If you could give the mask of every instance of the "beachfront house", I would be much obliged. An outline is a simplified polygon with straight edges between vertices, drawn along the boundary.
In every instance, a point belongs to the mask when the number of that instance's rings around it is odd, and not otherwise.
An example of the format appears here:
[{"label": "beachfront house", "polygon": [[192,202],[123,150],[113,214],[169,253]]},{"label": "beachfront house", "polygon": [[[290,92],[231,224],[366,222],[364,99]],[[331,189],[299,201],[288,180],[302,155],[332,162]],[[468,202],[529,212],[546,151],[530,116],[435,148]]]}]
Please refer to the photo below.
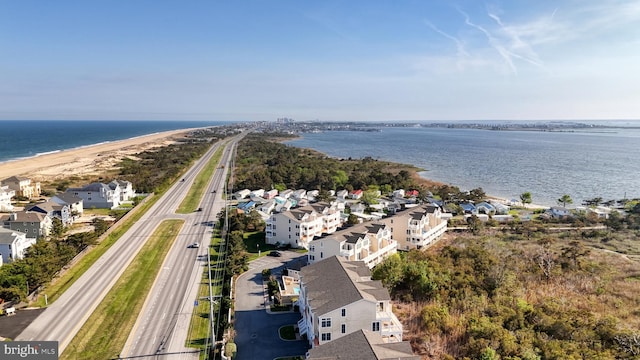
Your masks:
[{"label": "beachfront house", "polygon": [[554,206],[545,211],[545,214],[555,219],[564,219],[568,217],[572,216],[571,211],[568,209],[563,207],[555,206]]},{"label": "beachfront house", "polygon": [[334,232],[342,225],[341,218],[341,213],[335,205],[324,202],[317,203],[279,213],[273,213],[266,222],[266,236],[265,240],[267,244],[288,246],[307,249],[309,248],[309,244],[315,237],[319,237],[324,233],[328,234]]},{"label": "beachfront house", "polygon": [[309,350],[306,356],[306,360],[338,360],[342,359],[363,360],[420,360],[421,356],[413,354],[411,344],[407,341],[392,343],[387,343],[381,335],[369,330],[362,329],[349,334],[327,343]]},{"label": "beachfront house", "polygon": [[83,199],[83,207],[88,209],[93,208],[100,208],[113,209],[119,207],[121,202],[120,199],[120,193],[117,193],[107,185],[99,182],[95,182],[83,187],[75,188],[69,188],[64,192]]},{"label": "beachfront house", "polygon": [[12,214],[0,216],[0,222],[4,228],[23,233],[25,234],[27,238],[35,239],[48,236],[50,234],[52,227],[52,218],[44,214],[37,212],[29,212],[22,211],[10,213]]},{"label": "beachfront house", "polygon": [[11,189],[10,189],[8,185],[2,185],[4,186],[0,186],[0,211],[2,212],[6,212],[13,211],[13,206],[11,202],[12,199],[15,195],[15,190]]},{"label": "beachfront house", "polygon": [[15,191],[15,195],[23,198],[31,199],[39,197],[41,193],[41,188],[39,182],[34,182],[29,178],[24,177],[20,176],[12,176],[1,181],[1,186],[8,186],[8,188]]},{"label": "beachfront house", "polygon": [[393,312],[389,293],[383,286],[381,282],[371,280],[371,272],[363,261],[348,261],[341,257],[334,256],[304,267],[300,270],[298,307],[302,317],[298,324],[300,335],[306,334],[310,345],[314,348],[325,344],[359,330],[369,330],[380,335],[384,342],[402,342],[403,330],[402,325]]},{"label": "beachfront house", "polygon": [[496,212],[496,208],[491,204],[487,202],[481,202],[476,204],[475,205],[476,209],[479,214],[495,214]]},{"label": "beachfront house", "polygon": [[32,212],[36,212],[41,213],[51,218],[58,218],[62,222],[64,226],[70,225],[73,221],[71,215],[71,211],[69,206],[65,204],[59,204],[56,202],[50,200],[48,201],[39,203],[25,207],[25,211]]},{"label": "beachfront house", "polygon": [[108,185],[120,199],[120,203],[130,201],[136,196],[135,191],[131,182],[122,180],[112,180]]},{"label": "beachfront house", "polygon": [[83,199],[70,193],[59,193],[55,195],[49,200],[57,203],[61,205],[65,205],[69,206],[70,210],[70,214],[73,222],[74,221],[83,214],[84,210],[84,206]]},{"label": "beachfront house", "polygon": [[35,244],[36,240],[35,238],[27,238],[25,233],[20,232],[4,228],[0,228],[0,258],[2,259],[2,263],[9,263],[15,260],[23,258],[26,249]]},{"label": "beachfront house", "polygon": [[310,244],[307,256],[309,265],[332,256],[338,256],[350,261],[362,261],[366,264],[368,268],[372,268],[388,257],[396,253],[397,249],[397,243],[391,238],[391,230],[388,225],[381,223],[362,223],[313,240]]},{"label": "beachfront house", "polygon": [[420,249],[425,247],[440,239],[446,231],[447,227],[447,220],[443,218],[442,213],[439,207],[431,205],[420,205],[420,206],[408,208],[404,210],[396,212],[395,216],[384,218],[379,221],[386,224],[392,229],[392,237],[398,244],[396,249],[407,251],[413,249]]}]

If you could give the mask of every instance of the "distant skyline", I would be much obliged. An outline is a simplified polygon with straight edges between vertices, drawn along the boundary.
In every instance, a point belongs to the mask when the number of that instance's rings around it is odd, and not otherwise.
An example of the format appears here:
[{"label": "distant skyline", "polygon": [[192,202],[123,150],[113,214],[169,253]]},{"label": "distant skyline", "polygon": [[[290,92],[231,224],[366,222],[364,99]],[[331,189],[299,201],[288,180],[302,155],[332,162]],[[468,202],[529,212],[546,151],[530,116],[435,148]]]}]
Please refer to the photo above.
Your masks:
[{"label": "distant skyline", "polygon": [[94,119],[252,121],[289,117],[297,120],[348,121],[558,120],[640,119],[640,0],[476,1],[472,0],[324,1],[246,1],[230,2],[203,0],[70,1],[0,0],[0,119]]}]

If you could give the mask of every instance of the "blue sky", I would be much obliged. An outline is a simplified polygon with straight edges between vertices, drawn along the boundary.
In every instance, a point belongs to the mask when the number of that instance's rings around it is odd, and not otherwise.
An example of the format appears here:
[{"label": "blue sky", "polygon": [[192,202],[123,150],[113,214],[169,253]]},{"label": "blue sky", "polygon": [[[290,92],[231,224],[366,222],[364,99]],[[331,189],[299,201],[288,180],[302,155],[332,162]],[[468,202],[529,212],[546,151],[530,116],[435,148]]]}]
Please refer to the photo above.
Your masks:
[{"label": "blue sky", "polygon": [[278,117],[289,117],[299,120],[443,120],[640,119],[640,0],[514,0],[497,2],[433,0],[355,1],[270,1],[58,0],[54,1],[0,0],[0,119],[112,119],[273,120]]}]

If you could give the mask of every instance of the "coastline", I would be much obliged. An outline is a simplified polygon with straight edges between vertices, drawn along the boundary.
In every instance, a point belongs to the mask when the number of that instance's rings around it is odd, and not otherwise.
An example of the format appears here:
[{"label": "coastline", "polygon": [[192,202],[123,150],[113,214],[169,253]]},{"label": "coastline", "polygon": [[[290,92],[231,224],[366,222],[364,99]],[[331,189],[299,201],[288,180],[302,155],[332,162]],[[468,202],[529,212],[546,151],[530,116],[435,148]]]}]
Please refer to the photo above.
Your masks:
[{"label": "coastline", "polygon": [[56,151],[37,155],[33,157],[11,160],[0,163],[0,179],[5,179],[12,176],[24,176],[40,182],[73,176],[80,176],[88,174],[94,174],[111,169],[123,158],[153,148],[168,145],[185,136],[194,129],[181,129],[138,136],[127,139],[101,143],[65,150]]}]

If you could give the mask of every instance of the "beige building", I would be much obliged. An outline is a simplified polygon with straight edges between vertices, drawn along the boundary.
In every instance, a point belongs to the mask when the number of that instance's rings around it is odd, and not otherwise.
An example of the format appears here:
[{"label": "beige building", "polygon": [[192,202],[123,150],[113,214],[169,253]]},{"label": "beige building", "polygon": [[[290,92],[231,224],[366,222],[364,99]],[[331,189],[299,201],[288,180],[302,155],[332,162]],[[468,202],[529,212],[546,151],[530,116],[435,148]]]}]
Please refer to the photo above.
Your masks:
[{"label": "beige building", "polygon": [[437,207],[432,205],[422,205],[411,208],[396,213],[396,215],[380,220],[391,228],[392,233],[392,237],[397,243],[397,249],[405,251],[424,248],[436,241],[446,232],[447,226],[447,220],[442,218],[441,210]]},{"label": "beige building", "polygon": [[361,261],[348,261],[341,257],[334,256],[314,264],[303,267],[300,272],[300,289],[298,305],[303,318],[297,323],[301,334],[306,334],[312,347],[320,346],[327,343],[359,330],[368,330],[380,335],[385,343],[398,342],[402,341],[403,331],[402,325],[393,313],[389,292],[383,287],[381,282],[371,280],[370,269]]},{"label": "beige building", "polygon": [[15,191],[16,196],[21,196],[30,199],[40,196],[41,192],[40,182],[32,182],[30,178],[19,176],[13,176],[6,179],[2,180],[2,185],[6,186],[10,189]]}]

